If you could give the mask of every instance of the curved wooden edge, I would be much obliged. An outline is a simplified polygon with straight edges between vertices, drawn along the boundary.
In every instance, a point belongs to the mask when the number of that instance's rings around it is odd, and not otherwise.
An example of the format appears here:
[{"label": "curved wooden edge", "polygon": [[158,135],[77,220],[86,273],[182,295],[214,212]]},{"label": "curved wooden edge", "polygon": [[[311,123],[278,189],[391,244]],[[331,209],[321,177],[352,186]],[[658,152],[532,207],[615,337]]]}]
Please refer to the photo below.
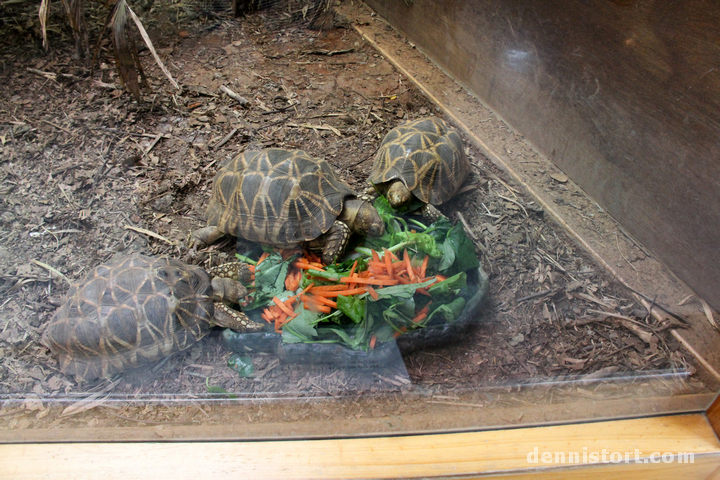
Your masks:
[{"label": "curved wooden edge", "polygon": [[0,473],[11,478],[101,478],[106,479],[189,478],[335,479],[384,478],[470,478],[489,475],[514,474],[516,479],[533,472],[544,478],[607,478],[608,473],[621,478],[666,478],[667,472],[674,472],[681,478],[707,478],[720,464],[720,442],[705,417],[701,413],[616,421],[467,433],[352,439],[256,442],[84,443],[13,444],[0,446]]}]

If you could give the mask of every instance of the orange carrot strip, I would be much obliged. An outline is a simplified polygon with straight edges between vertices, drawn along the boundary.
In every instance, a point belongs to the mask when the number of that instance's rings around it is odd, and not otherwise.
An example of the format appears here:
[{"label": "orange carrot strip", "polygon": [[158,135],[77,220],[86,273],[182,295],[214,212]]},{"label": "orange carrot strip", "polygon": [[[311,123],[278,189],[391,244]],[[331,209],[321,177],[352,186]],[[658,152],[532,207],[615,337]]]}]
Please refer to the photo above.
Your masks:
[{"label": "orange carrot strip", "polygon": [[308,261],[321,263],[321,258],[315,253],[311,251],[305,251],[304,258]]},{"label": "orange carrot strip", "polygon": [[317,265],[321,265],[314,262],[312,263],[305,262],[300,260],[296,260],[298,261],[293,262],[293,265],[298,268],[306,270],[310,270],[311,269],[320,271],[324,271],[323,267]]},{"label": "orange carrot strip", "polygon": [[429,308],[432,303],[432,301],[430,301],[420,310],[417,313],[418,315],[424,313],[426,314],[429,313]]},{"label": "orange carrot strip", "polygon": [[317,292],[314,294],[318,296],[329,297],[336,297],[340,295],[347,296],[355,295],[360,294],[367,292],[367,288],[363,287],[358,287],[360,288],[349,289],[337,291],[329,291]]},{"label": "orange carrot strip", "polygon": [[399,331],[395,331],[393,335],[394,338],[398,338],[403,333],[407,331],[407,327],[403,327],[405,326],[401,327],[400,327]]},{"label": "orange carrot strip", "polygon": [[283,312],[289,316],[293,318],[297,316],[298,314],[296,313],[277,297],[273,297],[273,301],[280,309]]},{"label": "orange carrot strip", "polygon": [[422,261],[422,263],[420,267],[419,276],[422,279],[426,278],[425,277],[426,271],[429,260],[429,256],[425,256]]},{"label": "orange carrot strip", "polygon": [[425,288],[419,288],[415,290],[417,291],[416,292],[429,297],[433,297],[432,296]]},{"label": "orange carrot strip", "polygon": [[421,321],[425,318],[427,317],[427,313],[421,313],[417,315],[412,319],[412,322],[417,323]]},{"label": "orange carrot strip", "polygon": [[260,265],[269,255],[269,253],[265,252],[263,252],[263,253],[258,260],[256,265]]},{"label": "orange carrot strip", "polygon": [[358,260],[356,259],[353,264],[351,268],[350,272],[348,276],[352,276],[355,271],[356,268],[358,263]]},{"label": "orange carrot strip", "polygon": [[252,273],[254,274],[255,272],[255,265],[249,264],[248,265],[248,270]]},{"label": "orange carrot strip", "polygon": [[448,278],[442,275],[438,274],[434,276],[437,280],[439,282],[446,280]]},{"label": "orange carrot strip", "polygon": [[262,318],[268,322],[270,322],[274,319],[273,318],[269,310],[267,308],[265,309],[264,309],[261,315]]},{"label": "orange carrot strip", "polygon": [[328,306],[332,308],[337,308],[337,303],[325,297],[321,296],[316,296],[312,299],[319,301],[317,302]]},{"label": "orange carrot strip", "polygon": [[373,299],[374,300],[376,301],[379,300],[379,296],[376,290],[370,286],[367,287],[368,292]]},{"label": "orange carrot strip", "polygon": [[288,273],[285,280],[285,286],[286,290],[295,292],[299,287],[300,280],[302,274],[300,270]]},{"label": "orange carrot strip", "polygon": [[370,340],[369,345],[370,349],[374,349],[376,344],[377,338],[375,335],[372,335]]},{"label": "orange carrot strip", "polygon": [[380,263],[380,258],[378,254],[375,250],[371,250],[372,256],[373,261]]},{"label": "orange carrot strip", "polygon": [[318,313],[330,313],[331,309],[329,306],[319,304],[311,301],[309,302],[304,303],[304,307],[308,310]]},{"label": "orange carrot strip", "polygon": [[399,281],[396,279],[384,279],[366,278],[352,277],[354,278],[347,277],[343,277],[339,280],[344,283],[351,283],[366,284],[384,286],[396,285]]},{"label": "orange carrot strip", "polygon": [[408,275],[411,281],[415,282],[416,281],[416,277],[413,268],[411,264],[409,255],[408,254],[407,249],[405,249],[404,252],[404,262],[405,260]]},{"label": "orange carrot strip", "polygon": [[396,277],[397,282],[404,285],[415,283],[407,278],[401,277]]},{"label": "orange carrot strip", "polygon": [[394,269],[392,263],[392,259],[391,252],[386,248],[384,248],[384,261],[385,265],[388,275],[392,278],[394,275]]},{"label": "orange carrot strip", "polygon": [[347,287],[346,285],[342,284],[338,284],[334,285],[329,285],[317,286],[310,289],[310,293],[320,292],[325,291],[329,291],[346,289]]}]

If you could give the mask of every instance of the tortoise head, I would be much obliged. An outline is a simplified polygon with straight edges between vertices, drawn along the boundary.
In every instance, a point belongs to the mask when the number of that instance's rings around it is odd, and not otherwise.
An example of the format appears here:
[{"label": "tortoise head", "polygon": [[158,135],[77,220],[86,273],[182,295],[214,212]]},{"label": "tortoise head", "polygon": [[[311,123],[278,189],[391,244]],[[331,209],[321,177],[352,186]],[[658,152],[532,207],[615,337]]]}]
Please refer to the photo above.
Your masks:
[{"label": "tortoise head", "polygon": [[386,196],[391,206],[396,209],[410,203],[413,197],[412,193],[402,180],[393,180],[387,188]]},{"label": "tortoise head", "polygon": [[364,236],[378,237],[384,234],[385,231],[383,222],[377,211],[370,202],[357,198],[345,200],[343,211],[338,219],[346,223],[350,228],[354,232]]}]

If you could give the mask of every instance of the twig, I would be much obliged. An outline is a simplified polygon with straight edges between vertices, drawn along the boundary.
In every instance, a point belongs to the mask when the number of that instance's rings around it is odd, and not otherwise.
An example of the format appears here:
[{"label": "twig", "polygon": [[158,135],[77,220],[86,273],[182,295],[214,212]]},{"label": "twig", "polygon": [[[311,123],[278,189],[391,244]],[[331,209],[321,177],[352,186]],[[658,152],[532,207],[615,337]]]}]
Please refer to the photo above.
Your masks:
[{"label": "twig", "polygon": [[355,51],[354,47],[353,49],[337,50],[333,51],[325,50],[317,50],[302,52],[302,54],[307,55],[317,55],[332,56],[342,54],[351,53]]},{"label": "twig", "polygon": [[455,402],[439,401],[429,400],[425,402],[431,404],[437,404],[453,406],[460,406],[480,408],[486,407],[482,404],[476,404],[460,402]]},{"label": "twig", "polygon": [[69,134],[72,134],[72,132],[64,128],[49,121],[45,120],[41,120],[42,122],[50,125]]},{"label": "twig", "polygon": [[516,300],[517,303],[521,303],[525,301],[544,296],[549,294],[553,292],[554,291],[550,289],[538,292],[522,297]]},{"label": "twig", "polygon": [[39,261],[35,259],[32,259],[31,262],[47,270],[51,273],[61,278],[67,282],[69,284],[71,284],[70,280],[63,274],[59,271],[53,267],[49,265]]},{"label": "twig", "polygon": [[237,133],[238,129],[234,127],[234,129],[211,148],[216,149],[217,149],[223,146],[224,145]]},{"label": "twig", "polygon": [[124,228],[138,232],[152,237],[165,242],[175,247],[175,242],[172,241],[163,236],[149,230],[141,228],[128,225],[125,225]]},{"label": "twig", "polygon": [[229,88],[225,86],[220,86],[220,90],[226,94],[231,98],[238,102],[241,106],[245,106],[249,104],[250,102],[246,99],[233,91]]},{"label": "twig", "polygon": [[163,135],[161,134],[159,134],[155,136],[154,140],[150,146],[148,147],[144,153],[144,155],[147,155],[159,142],[163,137]]},{"label": "twig", "polygon": [[618,235],[616,233],[616,243],[617,249],[620,255],[623,259],[631,268],[637,272],[637,270],[629,261],[624,255],[621,250],[620,248]]},{"label": "twig", "polygon": [[288,123],[287,126],[297,128],[305,128],[315,130],[313,131],[320,130],[326,130],[331,131],[337,135],[337,136],[342,137],[341,132],[337,128],[330,126],[317,125],[307,124],[302,124]]},{"label": "twig", "polygon": [[485,209],[487,213],[484,215],[494,218],[501,218],[501,216],[493,214],[489,211],[488,207],[483,203],[482,204]]},{"label": "twig", "polygon": [[527,218],[529,216],[524,206],[517,201],[504,196],[496,193],[497,196],[505,200],[515,204],[519,206],[523,211]]},{"label": "twig", "polygon": [[469,225],[466,221],[464,217],[461,212],[457,211],[456,214],[458,218],[464,227],[466,232],[470,237],[473,241],[477,241],[478,239],[476,235],[472,231]]}]

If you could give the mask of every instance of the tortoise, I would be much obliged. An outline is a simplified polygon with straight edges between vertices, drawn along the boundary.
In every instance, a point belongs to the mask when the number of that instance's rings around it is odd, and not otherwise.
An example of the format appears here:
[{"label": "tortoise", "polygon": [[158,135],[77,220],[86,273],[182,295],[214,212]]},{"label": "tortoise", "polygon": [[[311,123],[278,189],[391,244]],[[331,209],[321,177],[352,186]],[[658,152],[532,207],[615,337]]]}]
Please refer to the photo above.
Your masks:
[{"label": "tortoise", "polygon": [[368,179],[376,191],[386,196],[391,206],[397,209],[409,205],[415,198],[424,203],[423,214],[435,218],[441,215],[434,205],[439,205],[452,198],[468,176],[470,169],[470,164],[465,154],[462,141],[457,131],[440,118],[430,117],[405,122],[390,130],[383,140],[376,155],[372,171]]},{"label": "tortoise", "polygon": [[384,232],[384,223],[371,203],[361,199],[347,184],[341,181],[329,164],[300,150],[266,149],[258,151],[247,151],[225,162],[214,178],[211,198],[206,214],[208,226],[193,232],[194,240],[208,244],[227,234],[264,244],[284,248],[300,245],[311,250],[320,251],[323,263],[332,264],[345,248],[352,232],[365,236],[381,236]]},{"label": "tortoise", "polygon": [[171,258],[134,255],[121,258],[93,269],[85,279],[70,287],[64,303],[58,310],[44,332],[42,341],[58,359],[61,371],[80,380],[88,380],[111,376],[124,370],[157,360],[189,347],[205,336],[212,326],[224,326],[243,331],[260,331],[264,325],[253,322],[243,313],[233,309],[221,301],[235,303],[247,293],[242,283],[250,280],[250,271],[245,263],[228,263],[207,271]]}]

